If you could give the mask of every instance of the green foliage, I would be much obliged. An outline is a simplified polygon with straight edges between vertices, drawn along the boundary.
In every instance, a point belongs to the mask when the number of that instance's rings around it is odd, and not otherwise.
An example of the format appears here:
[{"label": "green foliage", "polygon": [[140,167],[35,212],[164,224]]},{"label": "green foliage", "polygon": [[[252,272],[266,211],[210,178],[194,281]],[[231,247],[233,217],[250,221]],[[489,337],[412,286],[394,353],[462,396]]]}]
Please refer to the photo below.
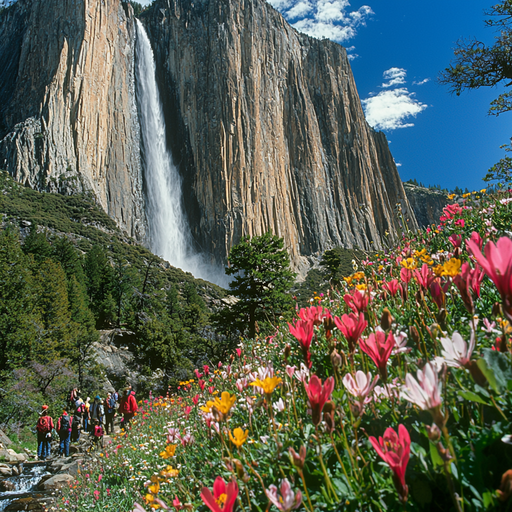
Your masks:
[{"label": "green foliage", "polygon": [[294,275],[289,269],[290,261],[282,239],[268,232],[261,236],[245,237],[231,249],[225,274],[235,277],[229,285],[231,293],[239,300],[224,308],[216,317],[217,327],[232,331],[236,330],[241,333],[248,332],[249,337],[255,337],[257,323],[271,322],[275,325],[279,316],[286,313],[290,308],[292,303],[290,297],[287,293],[293,284]]}]

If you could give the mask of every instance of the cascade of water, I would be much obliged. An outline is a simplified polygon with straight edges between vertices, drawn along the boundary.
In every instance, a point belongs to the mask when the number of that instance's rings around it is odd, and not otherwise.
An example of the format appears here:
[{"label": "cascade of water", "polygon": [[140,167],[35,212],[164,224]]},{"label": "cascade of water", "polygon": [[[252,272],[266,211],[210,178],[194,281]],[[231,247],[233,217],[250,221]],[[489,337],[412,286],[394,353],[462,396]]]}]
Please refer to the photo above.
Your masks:
[{"label": "cascade of water", "polygon": [[203,257],[192,250],[190,232],[182,206],[182,182],[178,171],[172,160],[172,156],[167,148],[164,116],[156,81],[156,68],[152,48],[144,27],[140,21],[136,20],[137,37],[136,44],[136,96],[141,130],[142,160],[145,176],[145,186],[149,244],[152,251],[176,266],[190,272],[197,277],[201,277],[224,285],[226,280],[224,273],[205,263]]}]

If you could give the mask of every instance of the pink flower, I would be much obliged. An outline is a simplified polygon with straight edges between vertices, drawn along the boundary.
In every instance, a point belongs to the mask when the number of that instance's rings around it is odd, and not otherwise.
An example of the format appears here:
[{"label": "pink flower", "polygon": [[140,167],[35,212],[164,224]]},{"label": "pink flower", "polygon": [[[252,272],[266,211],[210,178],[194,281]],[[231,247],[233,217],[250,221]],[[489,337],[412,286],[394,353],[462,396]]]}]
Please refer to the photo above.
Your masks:
[{"label": "pink flower", "polygon": [[203,376],[202,375],[197,368],[196,370],[195,368],[194,372],[198,380],[199,379]]},{"label": "pink flower", "polygon": [[192,410],[192,407],[191,406],[187,406],[184,408],[184,412],[188,420],[188,418]]},{"label": "pink flower", "polygon": [[393,480],[401,500],[405,503],[408,493],[408,488],[405,481],[405,474],[410,455],[410,445],[411,443],[410,436],[404,425],[400,424],[398,427],[398,434],[391,428],[386,429],[383,437],[379,437],[379,441],[374,437],[370,435],[369,440],[378,454],[390,467],[393,472]]},{"label": "pink flower", "polygon": [[419,285],[424,289],[426,289],[432,276],[432,272],[428,266],[427,264],[423,264],[421,268],[421,270],[414,270],[414,274]]},{"label": "pink flower", "polygon": [[362,338],[359,344],[360,348],[364,352],[374,361],[383,380],[386,381],[387,377],[387,363],[392,351],[395,346],[395,341],[392,331],[388,335],[386,339],[386,333],[378,329],[375,334],[371,333],[367,339]]},{"label": "pink flower", "polygon": [[199,379],[198,384],[202,392],[204,390],[206,383],[204,380]]},{"label": "pink flower", "polygon": [[100,496],[100,492],[97,490],[95,490],[93,494],[94,494],[94,498],[97,500],[99,500]]},{"label": "pink flower", "polygon": [[170,444],[174,444],[178,441],[180,437],[180,433],[179,429],[175,428],[168,428],[167,442]]},{"label": "pink flower", "polygon": [[341,319],[337,317],[334,317],[335,324],[343,334],[347,340],[349,347],[349,352],[353,353],[356,345],[362,333],[366,327],[367,323],[362,312],[358,314],[351,313],[349,314],[342,315]]},{"label": "pink flower", "polygon": [[355,313],[362,313],[366,312],[370,297],[368,293],[362,292],[358,289],[354,289],[351,294],[345,294],[344,300],[348,307]]},{"label": "pink flower", "polygon": [[311,360],[310,348],[313,334],[314,326],[312,321],[297,320],[294,326],[288,322],[290,333],[298,340],[306,363],[309,369],[312,365]]},{"label": "pink flower", "polygon": [[267,491],[265,491],[268,498],[281,512],[288,512],[299,507],[302,501],[302,495],[300,490],[294,493],[288,480],[284,479],[281,483],[279,491],[280,491],[280,497],[278,494],[278,488],[274,485],[270,485]]},{"label": "pink flower", "polygon": [[328,309],[321,306],[316,307],[312,306],[308,308],[302,308],[298,313],[300,318],[305,322],[312,322],[316,326],[323,324],[323,319],[332,316]]},{"label": "pink flower", "polygon": [[239,490],[237,483],[233,480],[226,485],[222,477],[218,476],[215,481],[213,487],[213,495],[207,487],[202,487],[201,497],[204,502],[212,512],[233,512]]},{"label": "pink flower", "polygon": [[470,241],[477,245],[477,246],[481,252],[481,250],[483,245],[483,240],[480,235],[479,233],[474,231],[471,236],[470,240],[466,240],[466,246],[468,251],[470,255],[473,255],[473,253],[468,245]]},{"label": "pink flower", "polygon": [[373,381],[370,373],[365,374],[365,373],[359,370],[356,373],[355,378],[350,374],[345,375],[342,381],[344,385],[348,392],[357,398],[361,401],[365,401],[365,400],[371,392],[379,378],[380,377],[376,376]]},{"label": "pink flower", "polygon": [[445,305],[446,296],[446,292],[450,285],[449,281],[443,285],[440,278],[436,278],[431,280],[428,288],[431,296],[433,300],[436,304],[439,310],[444,309]]},{"label": "pink flower", "polygon": [[236,352],[239,358],[241,357],[242,350],[240,348],[236,348]]},{"label": "pink flower", "polygon": [[458,248],[461,247],[462,239],[462,235],[456,234],[452,234],[448,239],[454,248]]},{"label": "pink flower", "polygon": [[398,284],[398,280],[396,279],[391,280],[391,281],[383,283],[382,288],[387,291],[394,297],[396,296],[399,290]]},{"label": "pink flower", "polygon": [[417,380],[411,374],[407,374],[405,378],[406,385],[402,390],[402,398],[403,398],[415,404],[423,410],[428,410],[433,415],[435,423],[439,425],[443,423],[444,419],[440,411],[441,401],[441,395],[440,384],[434,363],[429,362],[424,366],[423,370],[417,370]]},{"label": "pink flower", "polygon": [[317,425],[320,423],[322,410],[326,402],[329,400],[334,388],[334,378],[330,377],[326,379],[323,385],[321,380],[314,374],[307,385],[304,381],[305,388],[310,402],[313,425]]},{"label": "pink flower", "polygon": [[496,245],[492,242],[488,242],[485,247],[485,258],[482,254],[477,244],[472,239],[467,243],[468,247],[489,278],[494,282],[502,299],[503,310],[508,319],[512,321],[512,240],[506,237],[501,237],[498,241]]},{"label": "pink flower", "polygon": [[296,369],[296,367],[295,366],[291,366],[287,365],[286,368],[286,372],[290,379],[292,378]]},{"label": "pink flower", "polygon": [[400,276],[403,283],[408,284],[412,278],[413,275],[411,270],[404,268],[402,268],[400,272]]},{"label": "pink flower", "polygon": [[465,223],[464,219],[457,219],[454,224],[459,227],[464,227]]},{"label": "pink flower", "polygon": [[103,476],[101,473],[98,477],[98,480],[97,480],[99,484],[101,481]]},{"label": "pink flower", "polygon": [[176,495],[172,503],[175,509],[179,511],[180,510],[184,507],[180,501]]},{"label": "pink flower", "polygon": [[203,371],[205,375],[208,375],[209,373],[209,366],[207,365],[203,365]]},{"label": "pink flower", "polygon": [[194,404],[195,405],[197,406],[199,399],[199,394],[196,394],[193,398],[192,396],[192,400]]}]

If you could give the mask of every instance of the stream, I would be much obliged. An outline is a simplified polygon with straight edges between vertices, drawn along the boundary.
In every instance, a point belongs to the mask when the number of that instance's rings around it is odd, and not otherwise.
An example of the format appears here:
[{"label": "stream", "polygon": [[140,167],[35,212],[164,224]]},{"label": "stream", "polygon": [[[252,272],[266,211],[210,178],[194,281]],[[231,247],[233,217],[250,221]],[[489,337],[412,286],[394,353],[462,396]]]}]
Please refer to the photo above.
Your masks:
[{"label": "stream", "polygon": [[37,486],[43,477],[50,474],[47,469],[48,462],[28,462],[19,464],[23,469],[21,474],[8,477],[1,479],[7,482],[11,482],[14,486],[14,489],[4,492],[0,492],[0,512],[5,510],[14,500],[29,497],[40,497],[50,493],[37,490]]}]

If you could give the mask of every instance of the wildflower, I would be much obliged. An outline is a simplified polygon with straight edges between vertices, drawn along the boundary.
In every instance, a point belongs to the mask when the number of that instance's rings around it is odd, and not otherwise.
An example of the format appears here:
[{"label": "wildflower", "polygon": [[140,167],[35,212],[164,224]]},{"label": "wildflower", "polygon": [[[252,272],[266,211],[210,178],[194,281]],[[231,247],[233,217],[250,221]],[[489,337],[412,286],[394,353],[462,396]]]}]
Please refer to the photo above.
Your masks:
[{"label": "wildflower", "polygon": [[160,475],[166,479],[171,478],[177,477],[179,473],[179,470],[172,467],[172,466],[168,466],[160,472]]},{"label": "wildflower", "polygon": [[301,382],[305,382],[309,377],[310,373],[309,370],[304,363],[301,363],[301,365],[300,370],[297,370],[294,374],[297,379]]},{"label": "wildflower", "polygon": [[305,388],[308,396],[311,408],[312,420],[315,426],[319,424],[321,420],[321,413],[325,404],[330,397],[334,388],[334,380],[332,376],[326,379],[323,385],[321,380],[315,375],[313,375],[308,384],[304,383]]},{"label": "wildflower", "polygon": [[293,448],[294,447],[289,447],[289,452],[292,459],[292,464],[301,472],[303,468],[305,463],[306,453],[306,448],[303,444],[299,450],[299,454],[297,454]]},{"label": "wildflower", "polygon": [[312,306],[308,308],[303,308],[299,311],[298,316],[305,322],[312,322],[314,326],[322,325],[324,318],[332,316],[328,309],[321,306],[316,307]]},{"label": "wildflower", "polygon": [[314,329],[313,322],[301,320],[297,320],[295,325],[288,323],[290,333],[298,340],[304,357],[305,361],[309,368],[311,368],[311,359],[310,348]]},{"label": "wildflower", "polygon": [[417,380],[411,374],[407,374],[405,378],[406,385],[402,390],[402,397],[407,400],[419,406],[423,410],[428,410],[432,415],[436,424],[441,427],[444,423],[444,419],[440,410],[441,402],[440,385],[436,369],[434,363],[427,363],[423,369],[417,371]]},{"label": "wildflower", "polygon": [[452,234],[448,239],[454,248],[459,248],[461,247],[462,239],[462,235],[456,234]]},{"label": "wildflower", "polygon": [[412,278],[413,275],[411,270],[410,270],[406,268],[402,268],[400,272],[400,277],[403,283],[408,284]]},{"label": "wildflower", "polygon": [[400,263],[404,269],[411,270],[413,270],[417,268],[417,264],[414,258],[407,258],[402,260],[401,259]]},{"label": "wildflower", "polygon": [[172,503],[175,509],[179,511],[180,510],[184,507],[180,501],[176,495]]},{"label": "wildflower", "polygon": [[425,289],[427,288],[432,275],[432,273],[430,269],[427,264],[423,264],[420,270],[414,270],[414,275],[417,281],[421,288]]},{"label": "wildflower", "polygon": [[374,361],[383,380],[386,381],[387,377],[387,370],[386,366],[392,351],[395,346],[395,340],[392,332],[390,332],[386,338],[385,331],[377,330],[375,334],[371,333],[367,339],[362,338],[360,341],[360,349],[364,352]]},{"label": "wildflower", "polygon": [[257,379],[249,385],[258,387],[262,389],[266,395],[271,395],[274,390],[283,380],[279,377],[268,377],[263,380]]},{"label": "wildflower", "polygon": [[226,485],[222,477],[218,476],[215,481],[213,487],[213,495],[207,487],[202,487],[201,497],[206,506],[213,512],[233,512],[239,490],[237,483],[233,480]]},{"label": "wildflower", "polygon": [[503,311],[509,320],[512,320],[512,240],[506,237],[501,237],[498,241],[496,245],[492,242],[488,242],[485,247],[485,258],[477,244],[473,239],[467,242],[468,250],[470,250],[487,275],[495,284],[502,299]]},{"label": "wildflower", "polygon": [[302,501],[302,495],[300,490],[294,493],[288,480],[284,479],[281,483],[279,490],[280,496],[278,494],[278,488],[274,485],[270,485],[267,491],[265,491],[268,498],[281,512],[288,512],[299,507]]},{"label": "wildflower", "polygon": [[351,313],[343,315],[341,318],[335,317],[334,320],[336,325],[346,338],[349,346],[349,352],[353,353],[356,345],[362,333],[368,324],[364,317],[363,313],[355,314]]},{"label": "wildflower", "polygon": [[168,444],[165,449],[165,450],[160,453],[160,456],[165,459],[172,457],[175,455],[176,447],[176,445],[170,444]]},{"label": "wildflower", "polygon": [[410,436],[404,425],[400,424],[398,427],[398,434],[391,428],[386,429],[383,438],[379,437],[379,441],[374,437],[370,435],[369,440],[378,454],[390,467],[393,472],[393,481],[402,502],[407,501],[408,489],[405,480],[406,469],[410,455],[410,445],[411,443]]},{"label": "wildflower", "polygon": [[248,430],[245,430],[245,433],[242,428],[238,427],[233,430],[233,435],[229,431],[229,436],[233,444],[238,447],[238,448],[244,444],[247,439],[248,435]]},{"label": "wildflower", "polygon": [[273,407],[276,412],[283,412],[285,409],[285,405],[281,397],[279,400],[273,404]]},{"label": "wildflower", "polygon": [[370,296],[367,292],[356,289],[350,294],[344,294],[344,300],[348,307],[355,313],[362,313],[366,312],[368,304],[370,300]]},{"label": "wildflower", "polygon": [[390,293],[392,297],[396,296],[399,290],[398,285],[398,279],[394,279],[388,282],[384,282],[382,285],[382,288]]},{"label": "wildflower", "polygon": [[225,416],[227,415],[234,404],[236,400],[236,396],[234,394],[232,395],[228,392],[224,391],[221,395],[221,400],[216,396],[213,406],[217,411],[221,413]]},{"label": "wildflower", "polygon": [[407,353],[413,350],[409,347],[407,347],[407,339],[408,337],[406,333],[401,331],[396,333],[395,334],[394,338],[395,340],[395,346],[393,349],[392,353],[394,354]]},{"label": "wildflower", "polygon": [[296,367],[295,366],[291,366],[287,365],[286,368],[286,372],[290,379],[292,378],[296,369]]},{"label": "wildflower", "polygon": [[475,346],[475,334],[472,330],[469,346],[459,333],[455,332],[452,336],[452,338],[441,338],[440,341],[443,347],[442,353],[442,358],[438,358],[440,362],[444,362],[451,367],[464,367],[470,362],[471,356]]},{"label": "wildflower", "polygon": [[379,378],[380,377],[376,376],[372,383],[372,377],[369,371],[367,374],[359,370],[356,373],[355,378],[350,374],[345,375],[342,381],[344,385],[348,392],[360,400],[365,400],[371,392]]},{"label": "wildflower", "polygon": [[444,263],[442,275],[445,276],[453,277],[459,274],[460,272],[461,264],[461,260],[460,260],[456,258],[451,258],[448,262]]}]

